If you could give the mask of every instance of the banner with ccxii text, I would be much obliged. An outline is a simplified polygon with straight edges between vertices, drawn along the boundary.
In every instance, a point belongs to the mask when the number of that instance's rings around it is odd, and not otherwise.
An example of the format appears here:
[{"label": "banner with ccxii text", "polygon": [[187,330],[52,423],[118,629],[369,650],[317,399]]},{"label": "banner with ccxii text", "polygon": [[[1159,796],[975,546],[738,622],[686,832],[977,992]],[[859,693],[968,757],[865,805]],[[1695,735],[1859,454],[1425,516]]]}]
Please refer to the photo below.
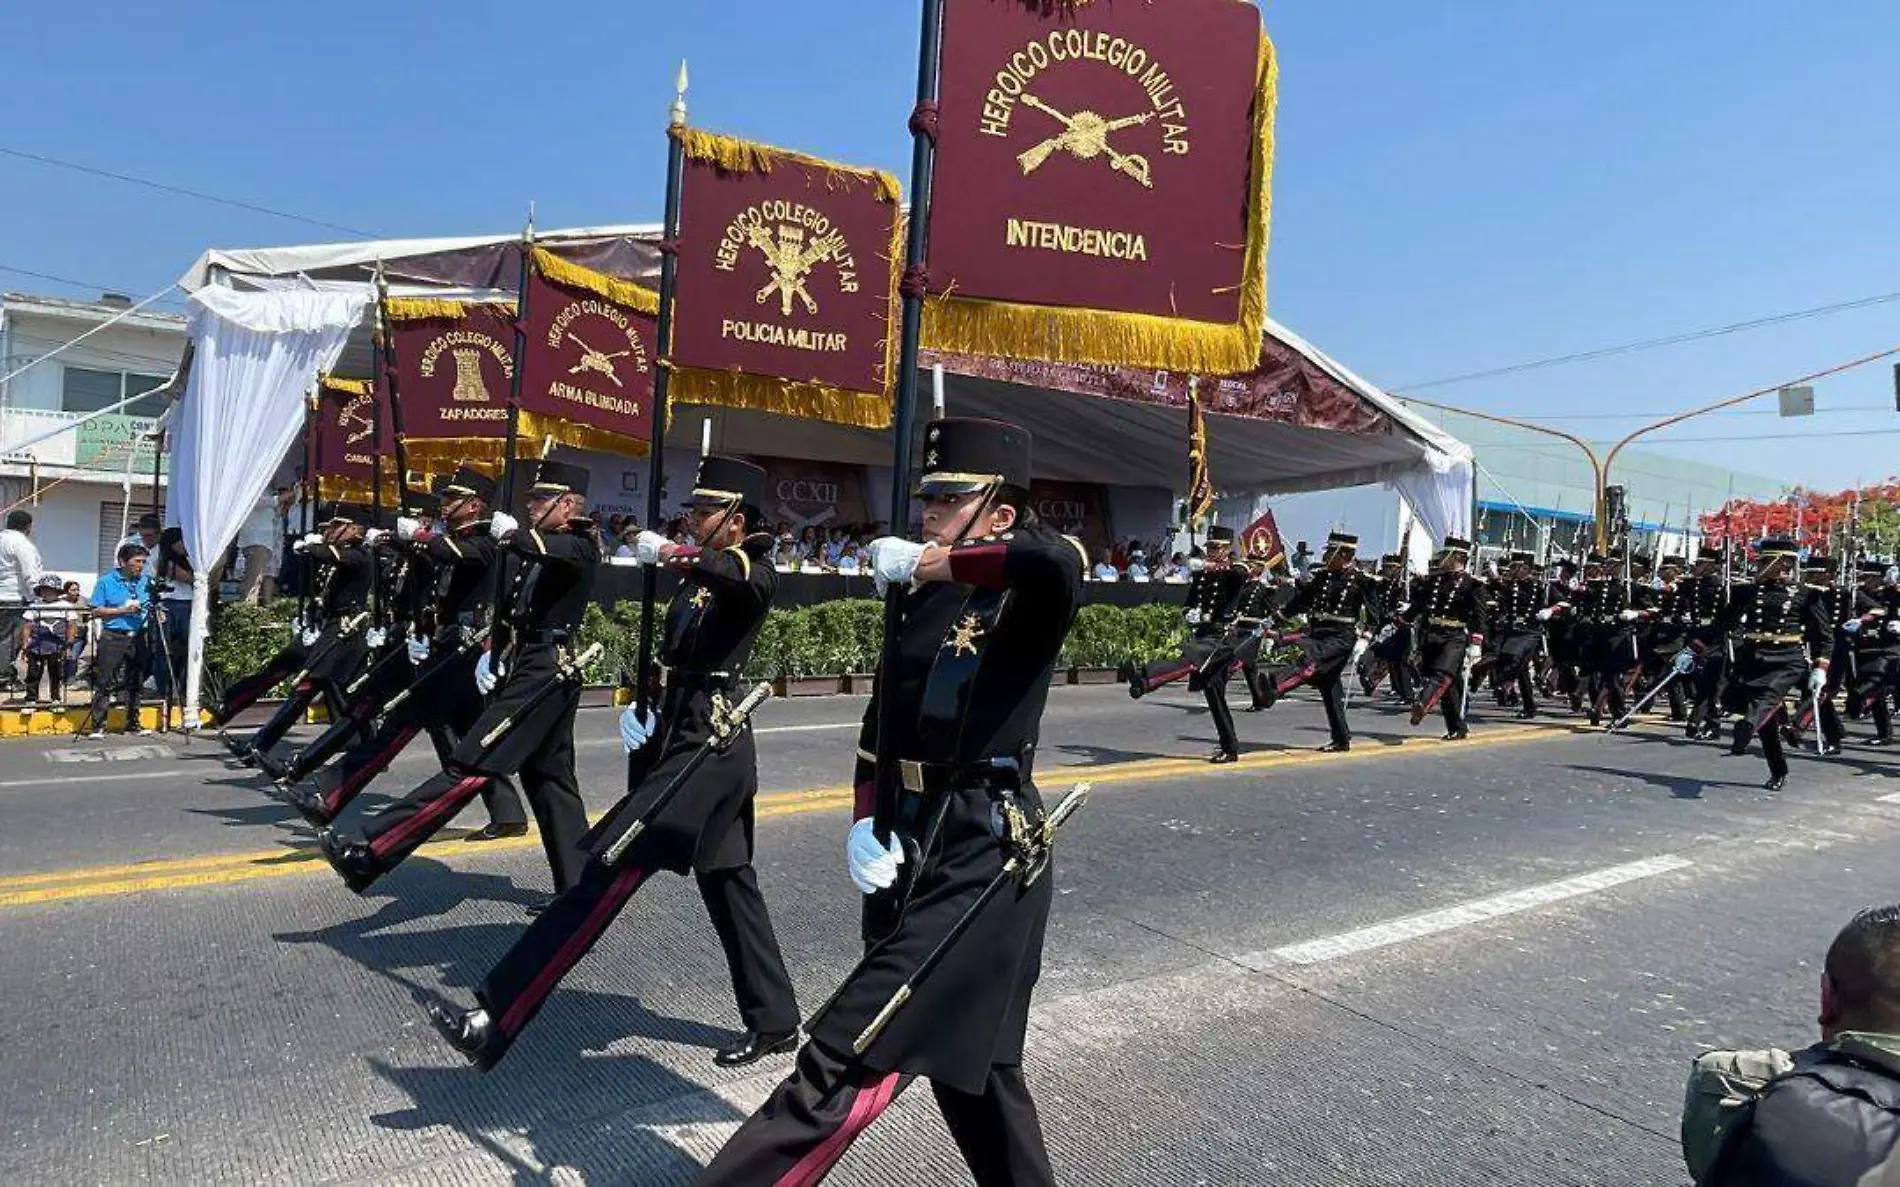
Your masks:
[{"label": "banner with ccxii text", "polygon": [[685,151],[669,394],[675,401],[756,409],[859,427],[882,428],[891,424],[899,313],[896,278],[902,249],[898,183],[891,176],[683,127],[672,131]]},{"label": "banner with ccxii text", "polygon": [[522,364],[521,406],[525,436],[626,456],[646,456],[652,424],[658,294],[641,286],[568,262],[540,248],[533,249],[526,317],[526,352]]},{"label": "banner with ccxii text", "polygon": [[935,187],[929,215],[930,300],[924,328],[925,345],[940,350],[1065,362],[1148,366],[1211,375],[1245,372],[1257,364],[1264,325],[1277,65],[1259,13],[1249,0],[1169,0],[1165,3],[1040,4],[1025,0],[948,0],[945,6]]},{"label": "banner with ccxii text", "polygon": [[[405,443],[411,466],[447,472],[463,461],[501,459],[506,451],[509,395],[514,374],[514,308],[504,304],[392,298],[385,305],[397,399],[401,406]],[[524,435],[519,451],[527,453],[532,440]]]}]

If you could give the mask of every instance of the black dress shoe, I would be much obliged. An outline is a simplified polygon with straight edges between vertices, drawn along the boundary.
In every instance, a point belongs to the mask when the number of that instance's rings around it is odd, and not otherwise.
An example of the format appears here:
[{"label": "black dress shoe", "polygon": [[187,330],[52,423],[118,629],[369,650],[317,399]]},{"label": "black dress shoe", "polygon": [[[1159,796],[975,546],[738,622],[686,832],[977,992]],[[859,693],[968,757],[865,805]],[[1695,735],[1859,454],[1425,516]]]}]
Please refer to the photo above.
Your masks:
[{"label": "black dress shoe", "polygon": [[300,784],[287,784],[279,782],[267,788],[266,792],[270,797],[295,809],[306,822],[321,827],[328,826],[335,818],[327,808],[323,794]]},{"label": "black dress shoe", "polygon": [[1875,736],[1864,744],[1871,747],[1886,747],[1893,744],[1893,739],[1889,736]]},{"label": "black dress shoe", "polygon": [[529,899],[525,905],[524,912],[531,919],[538,918],[551,908],[559,895],[535,895]]},{"label": "black dress shoe", "polygon": [[367,844],[345,840],[334,828],[327,828],[318,833],[318,847],[325,859],[353,892],[361,894],[385,872]]},{"label": "black dress shoe", "polygon": [[1819,753],[1823,756],[1838,756],[1842,753],[1840,745],[1836,744],[1824,743],[1821,748]]},{"label": "black dress shoe", "polygon": [[1238,761],[1239,756],[1237,752],[1220,750],[1213,753],[1208,759],[1208,763],[1219,765],[1231,764]]},{"label": "black dress shoe", "polygon": [[274,781],[283,781],[287,779],[290,773],[290,765],[268,752],[257,752],[255,756],[257,767]]},{"label": "black dress shoe", "polygon": [[1787,776],[1784,774],[1777,774],[1770,777],[1763,785],[1764,789],[1770,791],[1778,791],[1783,789],[1785,785]]},{"label": "black dress shoe", "polygon": [[1332,741],[1317,748],[1318,753],[1342,753],[1349,752],[1351,748],[1351,741]]},{"label": "black dress shoe", "polygon": [[1462,726],[1455,729],[1450,730],[1443,736],[1443,740],[1448,741],[1458,741],[1467,739],[1469,735],[1468,728]]},{"label": "black dress shoe", "polygon": [[1147,690],[1146,685],[1145,674],[1133,663],[1123,664],[1120,674],[1126,683],[1131,699],[1140,700]]},{"label": "black dress shoe", "polygon": [[230,754],[241,761],[247,760],[253,757],[254,749],[249,741],[225,734],[221,739]]},{"label": "black dress shoe", "polygon": [[769,1056],[792,1053],[798,1048],[802,1036],[796,1028],[790,1031],[766,1033],[748,1031],[737,1044],[715,1052],[714,1061],[716,1065],[727,1068],[746,1066]]},{"label": "black dress shoe", "polygon": [[500,1038],[486,1009],[478,1008],[461,1012],[444,1003],[435,1002],[428,1006],[428,1016],[438,1033],[454,1048],[480,1070],[485,1072],[491,1069],[505,1053],[506,1045]]},{"label": "black dress shoe", "polygon": [[1525,720],[1535,719],[1538,715],[1538,711],[1534,708],[1527,707],[1519,710],[1515,715],[1516,719]]},{"label": "black dress shoe", "polygon": [[1421,701],[1412,704],[1409,720],[1411,725],[1416,726],[1421,723],[1428,711],[1425,705]]},{"label": "black dress shoe", "polygon": [[527,835],[528,825],[524,823],[499,824],[492,822],[470,834],[464,839],[468,842],[486,842]]}]

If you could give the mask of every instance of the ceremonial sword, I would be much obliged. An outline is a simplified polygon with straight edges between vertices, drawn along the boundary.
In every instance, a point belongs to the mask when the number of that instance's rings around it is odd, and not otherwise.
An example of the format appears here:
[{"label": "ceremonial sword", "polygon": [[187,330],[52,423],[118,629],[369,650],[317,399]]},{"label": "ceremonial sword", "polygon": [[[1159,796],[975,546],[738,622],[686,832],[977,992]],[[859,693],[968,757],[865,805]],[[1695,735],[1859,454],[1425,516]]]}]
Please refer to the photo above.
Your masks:
[{"label": "ceremonial sword", "polygon": [[712,755],[726,751],[748,723],[751,716],[772,694],[770,683],[760,682],[736,705],[723,713],[715,710],[712,720],[712,733],[691,756],[683,768],[676,774],[642,814],[603,852],[602,861],[609,866],[616,865],[634,841],[643,834],[683,789],[696,770]]}]

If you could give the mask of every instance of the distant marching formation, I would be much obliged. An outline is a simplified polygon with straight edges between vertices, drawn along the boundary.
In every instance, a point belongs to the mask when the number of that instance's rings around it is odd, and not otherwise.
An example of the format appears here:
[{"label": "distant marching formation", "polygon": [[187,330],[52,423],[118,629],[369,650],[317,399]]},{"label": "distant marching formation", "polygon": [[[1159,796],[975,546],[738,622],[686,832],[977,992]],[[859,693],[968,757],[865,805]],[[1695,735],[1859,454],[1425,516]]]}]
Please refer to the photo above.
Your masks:
[{"label": "distant marching formation", "polygon": [[1331,735],[1324,752],[1350,750],[1346,681],[1353,676],[1369,698],[1387,678],[1415,727],[1436,708],[1443,716],[1447,741],[1467,738],[1471,687],[1487,679],[1495,702],[1526,719],[1539,715],[1539,694],[1567,698],[1570,711],[1618,730],[1659,699],[1690,739],[1716,739],[1725,713],[1734,716],[1729,753],[1743,756],[1758,739],[1769,770],[1768,789],[1781,789],[1789,775],[1786,746],[1801,747],[1812,729],[1817,754],[1837,755],[1846,736],[1843,718],[1871,720],[1870,746],[1891,745],[1894,703],[1900,688],[1900,570],[1880,559],[1801,553],[1790,539],[1763,539],[1754,546],[1754,575],[1737,577],[1734,553],[1704,545],[1694,558],[1601,552],[1541,569],[1531,552],[1510,552],[1493,578],[1471,574],[1471,542],[1448,536],[1425,574],[1408,576],[1400,555],[1383,556],[1375,572],[1359,565],[1356,536],[1331,533],[1318,567],[1302,580],[1274,574],[1267,558],[1237,556],[1231,529],[1212,527],[1187,594],[1188,639],[1177,659],[1127,664],[1122,673],[1135,699],[1179,680],[1205,696],[1220,742],[1210,762],[1236,762],[1240,748],[1225,688],[1237,671],[1250,694],[1253,712],[1305,684],[1322,699]]}]

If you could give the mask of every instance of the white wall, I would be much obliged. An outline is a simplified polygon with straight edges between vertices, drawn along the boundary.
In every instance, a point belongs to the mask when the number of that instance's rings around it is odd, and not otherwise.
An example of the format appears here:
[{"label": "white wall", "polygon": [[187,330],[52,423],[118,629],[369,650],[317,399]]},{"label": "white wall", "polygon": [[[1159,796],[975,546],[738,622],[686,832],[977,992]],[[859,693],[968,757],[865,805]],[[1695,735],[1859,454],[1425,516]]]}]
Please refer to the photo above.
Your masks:
[{"label": "white wall", "polygon": [[[102,503],[111,505],[115,525],[124,499],[119,488],[97,484],[68,482],[44,492],[38,504],[28,503],[24,508],[34,515],[32,536],[47,569],[69,580],[78,580],[89,595],[99,569],[98,536]],[[134,490],[135,501],[149,497],[149,488]]]},{"label": "white wall", "polygon": [[[182,325],[168,329],[147,329],[116,324],[102,330],[48,362],[37,364],[7,383],[4,394],[7,407],[60,410],[64,366],[105,371],[122,371],[166,377],[178,366],[186,339]],[[0,374],[9,372],[71,340],[96,324],[96,320],[47,316],[8,305],[5,358],[0,360]]]}]

